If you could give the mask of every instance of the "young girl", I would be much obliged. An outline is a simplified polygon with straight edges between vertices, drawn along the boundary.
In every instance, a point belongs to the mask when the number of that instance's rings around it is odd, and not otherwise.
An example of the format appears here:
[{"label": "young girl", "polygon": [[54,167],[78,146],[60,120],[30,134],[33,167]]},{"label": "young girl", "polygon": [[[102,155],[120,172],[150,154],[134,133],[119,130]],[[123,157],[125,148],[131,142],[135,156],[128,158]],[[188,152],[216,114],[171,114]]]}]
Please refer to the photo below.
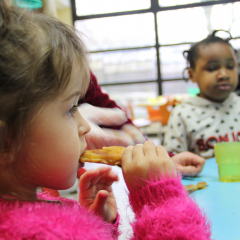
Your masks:
[{"label": "young girl", "polygon": [[[71,28],[55,19],[12,7],[8,8],[2,0],[0,0],[0,101],[1,105],[0,116],[0,222],[0,239],[116,239],[119,234],[117,229],[119,222],[116,203],[111,186],[118,178],[108,166],[85,172],[80,178],[80,204],[73,200],[61,198],[54,198],[37,192],[37,187],[45,187],[59,190],[69,188],[74,184],[80,164],[79,159],[86,147],[85,135],[90,129],[88,124],[79,113],[76,105],[79,99],[83,98],[89,83],[89,70],[84,47],[81,41]],[[210,239],[210,227],[197,205],[188,196],[181,183],[180,177],[176,174],[174,166],[163,146],[155,146],[151,141],[144,144],[127,147],[122,158],[122,167],[124,176],[129,192],[129,199],[136,216],[132,224],[133,230],[133,239]]]},{"label": "young girl", "polygon": [[238,65],[235,52],[228,40],[223,39],[215,36],[216,30],[211,35],[191,47],[189,51],[185,51],[189,65],[188,72],[190,80],[197,83],[200,90],[198,96],[184,100],[181,104],[173,109],[168,124],[168,130],[164,140],[166,149],[171,152],[176,153],[183,152],[188,150],[205,158],[210,158],[214,156],[214,144],[218,142],[229,141],[240,141],[240,126],[238,122],[240,111],[240,98],[233,92],[238,84]]}]

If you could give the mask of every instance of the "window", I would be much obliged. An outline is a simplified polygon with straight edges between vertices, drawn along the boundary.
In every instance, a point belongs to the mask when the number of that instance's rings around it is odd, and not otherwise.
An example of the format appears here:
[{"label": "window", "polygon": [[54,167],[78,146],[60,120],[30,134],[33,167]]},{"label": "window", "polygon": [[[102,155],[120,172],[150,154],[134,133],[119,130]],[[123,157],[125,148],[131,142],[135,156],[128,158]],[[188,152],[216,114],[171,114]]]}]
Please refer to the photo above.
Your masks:
[{"label": "window", "polygon": [[199,41],[204,38],[210,33],[214,30],[219,29],[230,31],[233,37],[239,37],[240,35],[239,28],[240,30],[240,1],[235,3],[221,4],[216,5],[196,7],[166,11],[162,11],[157,13],[158,21],[158,26],[159,44],[163,45],[166,44],[172,44],[190,42],[194,42]]},{"label": "window", "polygon": [[189,44],[183,44],[181,45],[163,46],[159,48],[160,55],[160,59],[159,59],[161,67],[161,76],[162,80],[181,79],[183,74],[183,71],[186,66],[186,61],[183,56],[183,51],[189,49],[191,45]]},{"label": "window", "polygon": [[109,93],[111,93],[111,96],[118,101],[122,100],[124,95],[125,97],[126,95],[126,99],[130,99],[128,100],[135,101],[137,98],[137,101],[141,102],[141,100],[145,100],[147,96],[147,98],[156,97],[158,96],[157,87],[157,83],[155,82],[150,82],[152,83],[132,84],[121,85],[115,86],[117,85],[109,86],[102,86],[102,89]]},{"label": "window", "polygon": [[91,61],[90,66],[92,70],[98,77],[98,84],[110,83],[111,84],[131,81],[134,82],[145,81],[146,79],[153,80],[157,80],[157,73],[156,52],[155,48],[147,48],[149,49],[131,50],[126,50],[109,52],[105,52],[91,53],[90,57]]},{"label": "window", "polygon": [[132,1],[126,0],[120,0],[122,1],[116,0],[76,0],[75,4],[76,8],[76,15],[79,16],[83,16],[97,14],[102,14],[120,12],[136,10],[145,9],[149,9],[151,5],[150,4],[150,0],[130,0]]},{"label": "window", "polygon": [[107,17],[92,19],[83,20],[79,20],[75,21],[75,27],[81,32],[82,32],[86,43],[90,51],[96,51],[109,50],[129,48],[144,47],[149,46],[155,46],[155,36],[154,17],[154,13],[142,13],[144,14],[139,14],[120,16]]},{"label": "window", "polygon": [[215,29],[223,29],[229,31],[235,39],[231,40],[231,43],[235,49],[240,49],[240,1],[212,0],[122,0],[72,0],[73,19],[75,27],[81,32],[84,37],[85,42],[90,53],[90,62],[92,71],[97,77],[99,83],[103,89],[116,99],[121,98],[132,98],[138,96],[139,100],[144,95],[150,97],[165,94],[189,93],[195,89],[197,85],[183,80],[183,71],[186,66],[186,61],[182,56],[183,51],[189,49],[191,44],[204,38]]},{"label": "window", "polygon": [[194,0],[196,1],[192,0],[159,0],[159,6],[164,7],[172,6],[183,5],[194,3],[209,2],[218,1],[220,0],[201,0],[203,1],[199,0]]}]

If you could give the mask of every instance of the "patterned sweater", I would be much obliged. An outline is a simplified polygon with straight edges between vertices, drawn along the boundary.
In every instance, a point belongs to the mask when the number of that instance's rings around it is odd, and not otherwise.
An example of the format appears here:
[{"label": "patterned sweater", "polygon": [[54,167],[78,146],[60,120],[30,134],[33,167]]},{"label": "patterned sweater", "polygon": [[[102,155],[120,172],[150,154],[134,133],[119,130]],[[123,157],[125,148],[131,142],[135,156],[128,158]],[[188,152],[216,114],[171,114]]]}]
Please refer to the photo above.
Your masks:
[{"label": "patterned sweater", "polygon": [[[51,198],[41,195],[41,198],[60,201],[62,203],[42,202],[34,202],[12,201],[0,199],[0,239],[9,240],[28,240],[32,239],[39,240],[81,239],[88,240],[106,240],[117,239],[119,234],[117,230],[118,221],[114,224],[105,223],[99,216],[96,216],[91,212],[82,207],[75,201],[69,199],[59,198]],[[173,179],[167,177],[160,180],[153,180],[146,182],[145,186],[134,192],[129,195],[131,205],[135,214],[135,220],[132,224],[133,232],[131,239],[173,240],[177,239],[192,240],[210,240],[210,226],[205,217],[197,205],[187,194],[181,183],[180,176]]]},{"label": "patterned sweater", "polygon": [[170,116],[167,129],[164,140],[164,145],[168,152],[179,153],[185,151],[190,151],[200,155],[205,158],[209,158],[214,157],[214,143],[226,141],[240,141],[240,98],[235,93],[231,93],[227,99],[222,103],[216,103],[197,96],[186,99],[179,105],[174,108]]}]

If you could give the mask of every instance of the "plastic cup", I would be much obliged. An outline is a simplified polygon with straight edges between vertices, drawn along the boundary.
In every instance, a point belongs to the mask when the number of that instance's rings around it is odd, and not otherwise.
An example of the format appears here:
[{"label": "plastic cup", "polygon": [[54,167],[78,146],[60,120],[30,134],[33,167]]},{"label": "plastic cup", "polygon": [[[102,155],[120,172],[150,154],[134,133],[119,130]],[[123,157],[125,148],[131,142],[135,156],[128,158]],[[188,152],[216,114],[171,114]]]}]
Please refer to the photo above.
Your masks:
[{"label": "plastic cup", "polygon": [[240,142],[220,142],[222,143],[218,143],[214,146],[215,154],[216,161],[218,165],[219,179],[222,182],[236,182],[240,181]]}]

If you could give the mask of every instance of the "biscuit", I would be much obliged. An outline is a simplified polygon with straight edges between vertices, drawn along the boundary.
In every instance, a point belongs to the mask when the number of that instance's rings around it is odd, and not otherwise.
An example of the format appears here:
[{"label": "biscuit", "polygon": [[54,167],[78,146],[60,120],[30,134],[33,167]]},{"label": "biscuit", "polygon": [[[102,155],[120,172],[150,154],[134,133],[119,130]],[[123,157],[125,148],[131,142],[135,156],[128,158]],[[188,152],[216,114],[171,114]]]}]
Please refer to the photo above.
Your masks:
[{"label": "biscuit", "polygon": [[110,147],[103,147],[102,149],[98,149],[88,150],[84,151],[84,152],[80,158],[80,162],[84,163],[87,162],[101,163],[111,165],[121,165],[121,160],[123,152],[125,149],[125,147],[116,146],[112,146]]}]

